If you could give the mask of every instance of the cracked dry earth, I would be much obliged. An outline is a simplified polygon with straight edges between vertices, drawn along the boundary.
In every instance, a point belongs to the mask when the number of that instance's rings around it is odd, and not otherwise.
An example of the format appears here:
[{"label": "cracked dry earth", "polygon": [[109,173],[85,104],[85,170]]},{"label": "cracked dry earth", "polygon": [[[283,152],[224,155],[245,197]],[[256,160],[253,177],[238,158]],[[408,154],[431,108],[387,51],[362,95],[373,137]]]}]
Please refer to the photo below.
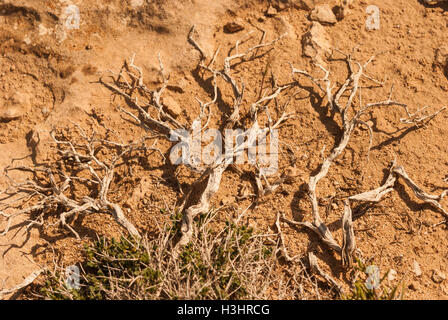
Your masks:
[{"label": "cracked dry earth", "polygon": [[[235,67],[234,74],[238,81],[245,80],[246,90],[242,105],[245,109],[258,97],[263,74],[273,74],[278,83],[289,83],[293,79],[290,65],[321,78],[322,73],[305,54],[301,41],[311,25],[310,10],[317,5],[337,6],[339,1],[245,1],[244,5],[232,0],[160,1],[76,1],[80,14],[79,29],[66,29],[64,11],[71,1],[19,0],[0,2],[0,169],[14,165],[37,165],[52,157],[50,132],[53,127],[72,128],[73,121],[83,127],[107,127],[118,133],[123,140],[131,141],[142,132],[124,119],[117,109],[124,102],[111,96],[111,91],[98,82],[99,78],[118,71],[124,60],[135,54],[135,63],[141,67],[148,87],[155,88],[161,84],[158,57],[159,53],[170,80],[164,98],[176,102],[176,119],[183,124],[191,124],[200,111],[196,100],[210,101],[209,84],[204,84],[194,71],[198,62],[198,53],[186,40],[192,25],[196,25],[196,40],[207,56],[212,56],[218,46],[222,48],[216,60],[222,61],[230,48],[252,31],[258,36],[264,30],[268,41],[287,33],[264,57]],[[364,63],[373,55],[378,55],[367,68],[368,75],[385,83],[374,90],[361,88],[362,100],[367,103],[384,100],[393,85],[393,99],[407,104],[411,114],[428,105],[424,112],[431,114],[448,105],[448,7],[447,2],[355,0],[342,19],[322,26],[330,45]],[[392,161],[405,168],[409,177],[428,194],[440,194],[448,188],[446,177],[448,173],[447,112],[441,112],[424,126],[414,127],[399,120],[407,117],[404,109],[384,107],[370,110],[363,119],[371,126],[372,139],[369,151],[370,130],[362,126],[355,128],[348,144],[319,184],[316,191],[322,218],[338,243],[342,243],[341,222],[346,198],[378,187],[386,181]],[[353,208],[353,228],[356,243],[364,258],[372,258],[383,273],[392,268],[397,272],[392,284],[404,283],[406,299],[448,299],[448,280],[433,275],[448,275],[448,251],[447,228],[443,212],[418,198],[407,184],[398,179],[392,190],[380,202]],[[294,173],[294,180],[284,184],[256,204],[247,215],[248,223],[263,231],[274,231],[279,211],[289,220],[312,221],[311,206],[304,186],[337,144],[342,135],[341,122],[327,113],[325,94],[303,78],[305,88],[294,95],[284,110],[295,115],[279,131],[279,175],[291,169]],[[94,214],[78,217],[70,223],[82,239],[78,240],[68,230],[59,227],[26,229],[28,216],[20,216],[0,240],[0,289],[14,287],[40,266],[51,264],[55,251],[62,259],[61,264],[68,265],[79,261],[82,245],[99,235],[115,236],[124,232],[111,216]],[[181,166],[176,169],[154,155],[143,170],[136,165],[132,175],[120,171],[111,196],[141,233],[153,230],[148,216],[158,216],[161,208],[173,208],[181,195],[174,174],[182,186],[187,186],[197,178]],[[306,256],[312,251],[323,270],[347,289],[350,284],[340,256],[331,250],[312,231],[283,224],[284,244],[290,255]],[[247,164],[238,170],[225,170],[217,193],[210,199],[213,207],[223,206],[222,219],[247,208],[253,200],[243,197],[247,193],[256,193],[256,185]],[[224,89],[210,123],[219,127],[222,114],[231,114],[232,90]],[[340,86],[347,77],[346,66],[338,60],[326,62],[334,81]],[[380,30],[366,30],[367,9],[370,4],[380,8]],[[3,172],[0,178],[0,190],[5,190],[10,182]],[[6,220],[0,217],[0,233],[6,226]],[[160,148],[168,151],[169,144],[160,141]],[[441,199],[441,207],[448,208],[447,200]],[[17,173],[14,178],[19,179],[25,177]]]}]

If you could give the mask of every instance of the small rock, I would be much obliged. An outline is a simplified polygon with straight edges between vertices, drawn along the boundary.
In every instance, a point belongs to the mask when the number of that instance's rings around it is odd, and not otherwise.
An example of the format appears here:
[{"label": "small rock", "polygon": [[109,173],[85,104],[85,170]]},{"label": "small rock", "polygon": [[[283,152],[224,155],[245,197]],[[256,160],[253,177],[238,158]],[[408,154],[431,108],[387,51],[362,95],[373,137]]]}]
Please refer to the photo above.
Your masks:
[{"label": "small rock", "polygon": [[327,33],[324,28],[321,24],[317,22],[313,22],[309,30],[303,35],[302,40],[302,49],[304,55],[313,59],[318,63],[325,67],[326,64],[323,58],[330,55],[332,46],[331,41]]},{"label": "small rock", "polygon": [[353,9],[353,0],[341,0],[339,5],[334,8],[334,12],[336,17],[338,20],[339,21],[343,19],[350,13],[350,9]]},{"label": "small rock", "polygon": [[443,70],[447,68],[448,68],[448,46],[442,46],[436,50],[435,55],[433,66],[436,68],[439,68]]},{"label": "small rock", "polygon": [[415,282],[411,282],[408,286],[409,289],[413,291],[417,291],[418,289],[418,284]]},{"label": "small rock", "polygon": [[91,44],[87,44],[85,48],[87,50],[92,50],[93,48],[93,46]]},{"label": "small rock", "polygon": [[173,84],[167,86],[167,89],[174,92],[181,93],[185,93],[185,91],[189,84],[189,80],[186,79],[188,78],[183,77],[176,81],[173,81]]},{"label": "small rock", "polygon": [[131,0],[131,6],[135,8],[136,7],[142,6],[144,2],[143,0]]},{"label": "small rock", "polygon": [[413,271],[417,277],[421,276],[422,272],[419,264],[415,259],[413,262]]},{"label": "small rock", "polygon": [[277,15],[278,11],[277,13],[277,9],[276,9],[272,6],[270,5],[266,12],[265,11],[265,15],[269,17],[273,17],[273,16]]},{"label": "small rock", "polygon": [[443,282],[446,278],[446,275],[442,272],[436,269],[434,269],[432,275],[432,279],[435,283],[439,283]]},{"label": "small rock", "polygon": [[279,16],[272,19],[273,21],[273,25],[275,29],[278,34],[286,34],[287,37],[296,40],[297,38],[296,31],[295,33],[295,29],[283,16]]},{"label": "small rock", "polygon": [[442,284],[441,287],[442,290],[445,295],[448,295],[448,287],[447,286]]},{"label": "small rock", "polygon": [[229,34],[238,32],[244,30],[244,26],[236,22],[228,22],[223,28],[223,30],[224,32]]},{"label": "small rock", "polygon": [[334,25],[337,21],[336,17],[332,10],[328,4],[322,4],[324,5],[319,5],[314,8],[311,12],[310,14],[310,18],[311,20],[320,22],[321,24]]},{"label": "small rock", "polygon": [[331,206],[333,210],[337,210],[338,208],[338,207],[337,203],[333,202],[332,202]]},{"label": "small rock", "polygon": [[346,10],[341,6],[336,6],[333,10],[333,12],[338,22],[344,19],[346,15]]},{"label": "small rock", "polygon": [[0,121],[9,121],[20,118],[24,115],[31,109],[30,98],[28,94],[19,92],[15,92],[13,96],[6,101],[4,105],[0,107]]},{"label": "small rock", "polygon": [[387,277],[388,279],[388,281],[393,281],[396,277],[397,273],[394,269],[390,269]]},{"label": "small rock", "polygon": [[403,254],[400,254],[400,255],[393,257],[394,262],[397,264],[401,265],[403,262],[403,258],[404,258]]},{"label": "small rock", "polygon": [[163,104],[166,109],[167,112],[172,116],[176,118],[182,113],[182,109],[177,102],[172,97],[168,96],[163,98]]},{"label": "small rock", "polygon": [[49,113],[50,112],[48,108],[47,107],[43,107],[41,111],[43,116],[46,117]]},{"label": "small rock", "polygon": [[32,41],[31,40],[29,36],[27,36],[29,35],[25,36],[24,41],[27,45],[30,45]]}]

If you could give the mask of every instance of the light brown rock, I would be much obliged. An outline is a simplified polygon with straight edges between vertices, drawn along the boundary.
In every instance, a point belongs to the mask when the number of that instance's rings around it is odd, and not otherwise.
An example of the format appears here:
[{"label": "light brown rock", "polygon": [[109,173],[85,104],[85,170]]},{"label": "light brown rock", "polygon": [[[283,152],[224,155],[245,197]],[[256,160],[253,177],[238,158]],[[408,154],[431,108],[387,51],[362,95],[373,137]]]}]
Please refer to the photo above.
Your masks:
[{"label": "light brown rock", "polygon": [[411,282],[408,286],[409,289],[413,291],[417,291],[419,290],[419,286],[417,282],[413,281],[414,282]]},{"label": "light brown rock", "polygon": [[421,276],[422,272],[419,264],[415,259],[413,262],[413,270],[414,274],[418,277]]},{"label": "light brown rock", "polygon": [[167,96],[163,98],[163,105],[168,113],[173,117],[177,118],[182,113],[182,109],[176,100],[169,96]]},{"label": "light brown rock", "polygon": [[396,270],[392,269],[390,269],[388,273],[388,277],[387,275],[388,281],[392,281],[395,280],[397,274]]},{"label": "light brown rock", "polygon": [[323,59],[331,54],[332,42],[324,28],[321,24],[317,22],[313,22],[309,30],[303,35],[302,40],[302,49],[304,55],[313,59],[318,63],[323,66],[327,65]]},{"label": "light brown rock", "polygon": [[336,17],[331,8],[328,4],[317,5],[311,12],[310,15],[310,19],[314,21],[317,21],[322,24],[330,25],[334,25],[337,21]]},{"label": "light brown rock", "polygon": [[442,282],[446,279],[446,275],[442,272],[436,269],[434,270],[433,271],[431,279],[436,283],[440,283]]},{"label": "light brown rock", "polygon": [[266,12],[265,11],[265,15],[269,17],[273,17],[273,16],[277,15],[278,11],[277,13],[277,9],[276,9],[272,6],[270,5]]},{"label": "light brown rock", "polygon": [[23,116],[31,109],[30,98],[28,94],[21,92],[17,92],[7,100],[0,108],[0,121],[9,121],[20,118]]},{"label": "light brown rock", "polygon": [[443,70],[448,68],[448,46],[442,46],[436,50],[435,54],[434,63],[433,62],[434,67],[439,68]]}]

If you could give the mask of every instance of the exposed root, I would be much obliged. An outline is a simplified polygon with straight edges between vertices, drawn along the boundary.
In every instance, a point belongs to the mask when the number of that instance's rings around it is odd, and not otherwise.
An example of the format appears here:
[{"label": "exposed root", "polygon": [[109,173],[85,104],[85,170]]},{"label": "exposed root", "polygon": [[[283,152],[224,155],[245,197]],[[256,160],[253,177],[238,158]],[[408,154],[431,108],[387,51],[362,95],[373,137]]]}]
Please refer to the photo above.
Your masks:
[{"label": "exposed root", "polygon": [[321,269],[318,264],[317,259],[313,253],[309,251],[308,259],[309,257],[309,262],[311,270],[316,274],[320,276],[327,282],[337,290],[340,295],[344,295],[344,291],[341,285],[340,285],[330,276]]},{"label": "exposed root", "polygon": [[349,200],[344,200],[344,214],[342,218],[342,230],[343,234],[342,247],[342,253],[341,251],[343,265],[347,266],[351,266],[353,261],[352,257],[356,247],[354,232],[353,227],[352,215],[352,211],[350,205]]},{"label": "exposed root", "polygon": [[397,166],[393,168],[393,172],[401,177],[405,182],[413,191],[416,196],[421,200],[431,205],[437,209],[444,214],[444,216],[448,218],[448,213],[442,206],[439,201],[440,201],[445,197],[448,192],[448,190],[443,191],[440,195],[432,195],[425,192],[419,187],[411,180],[402,166]]},{"label": "exposed root", "polygon": [[282,230],[280,221],[283,216],[284,215],[279,212],[277,214],[276,223],[275,223],[279,237],[279,241],[278,250],[288,263],[289,262],[295,262],[300,257],[298,256],[291,257],[288,252],[286,248],[284,237]]},{"label": "exposed root", "polygon": [[355,201],[375,202],[379,202],[384,196],[394,190],[393,188],[396,180],[396,178],[393,173],[393,170],[395,166],[395,160],[391,167],[390,172],[387,178],[385,183],[381,186],[375,189],[359,194],[348,197],[348,200]]}]

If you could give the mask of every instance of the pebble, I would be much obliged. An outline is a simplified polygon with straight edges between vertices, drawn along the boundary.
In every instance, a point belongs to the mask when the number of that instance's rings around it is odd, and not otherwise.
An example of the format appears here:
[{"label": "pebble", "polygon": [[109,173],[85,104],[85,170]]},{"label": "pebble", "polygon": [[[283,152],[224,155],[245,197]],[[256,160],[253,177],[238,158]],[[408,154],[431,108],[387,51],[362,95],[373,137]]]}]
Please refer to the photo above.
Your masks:
[{"label": "pebble", "polygon": [[314,21],[312,25],[308,31],[304,34],[302,40],[303,54],[308,57],[312,58],[318,63],[325,67],[326,63],[324,60],[325,56],[330,55],[332,46],[331,40],[324,27],[318,22]]},{"label": "pebble", "polygon": [[390,269],[387,277],[388,279],[388,281],[393,281],[396,277],[397,274],[396,270],[392,269]]},{"label": "pebble", "polygon": [[310,10],[314,7],[316,0],[299,0],[298,3],[299,8],[303,9],[304,10]]},{"label": "pebble", "polygon": [[30,102],[30,98],[28,94],[20,92],[17,92],[5,102],[3,106],[0,106],[0,121],[9,121],[13,120],[18,119],[25,115],[27,111],[31,108]]},{"label": "pebble", "polygon": [[434,65],[435,67],[443,69],[448,67],[448,46],[440,46],[435,52]]},{"label": "pebble", "polygon": [[436,269],[434,269],[432,275],[432,279],[435,283],[439,283],[443,282],[446,278],[446,275],[442,272]]},{"label": "pebble", "polygon": [[182,109],[178,103],[172,97],[168,96],[163,98],[163,104],[165,107],[167,112],[172,116],[176,118],[177,117],[182,113]]},{"label": "pebble", "polygon": [[273,17],[273,16],[277,15],[278,11],[277,13],[277,9],[276,9],[272,6],[270,5],[265,14],[265,15],[269,17]]},{"label": "pebble", "polygon": [[236,22],[229,22],[223,27],[223,31],[226,33],[230,34],[232,33],[236,33],[240,31],[244,30],[244,26]]},{"label": "pebble", "polygon": [[415,259],[413,262],[413,271],[417,277],[421,276],[422,272],[419,264]]},{"label": "pebble", "polygon": [[314,21],[317,21],[323,24],[332,25],[334,25],[337,21],[336,17],[331,8],[328,4],[322,4],[324,5],[319,5],[314,8],[311,12],[310,15],[310,19]]}]

